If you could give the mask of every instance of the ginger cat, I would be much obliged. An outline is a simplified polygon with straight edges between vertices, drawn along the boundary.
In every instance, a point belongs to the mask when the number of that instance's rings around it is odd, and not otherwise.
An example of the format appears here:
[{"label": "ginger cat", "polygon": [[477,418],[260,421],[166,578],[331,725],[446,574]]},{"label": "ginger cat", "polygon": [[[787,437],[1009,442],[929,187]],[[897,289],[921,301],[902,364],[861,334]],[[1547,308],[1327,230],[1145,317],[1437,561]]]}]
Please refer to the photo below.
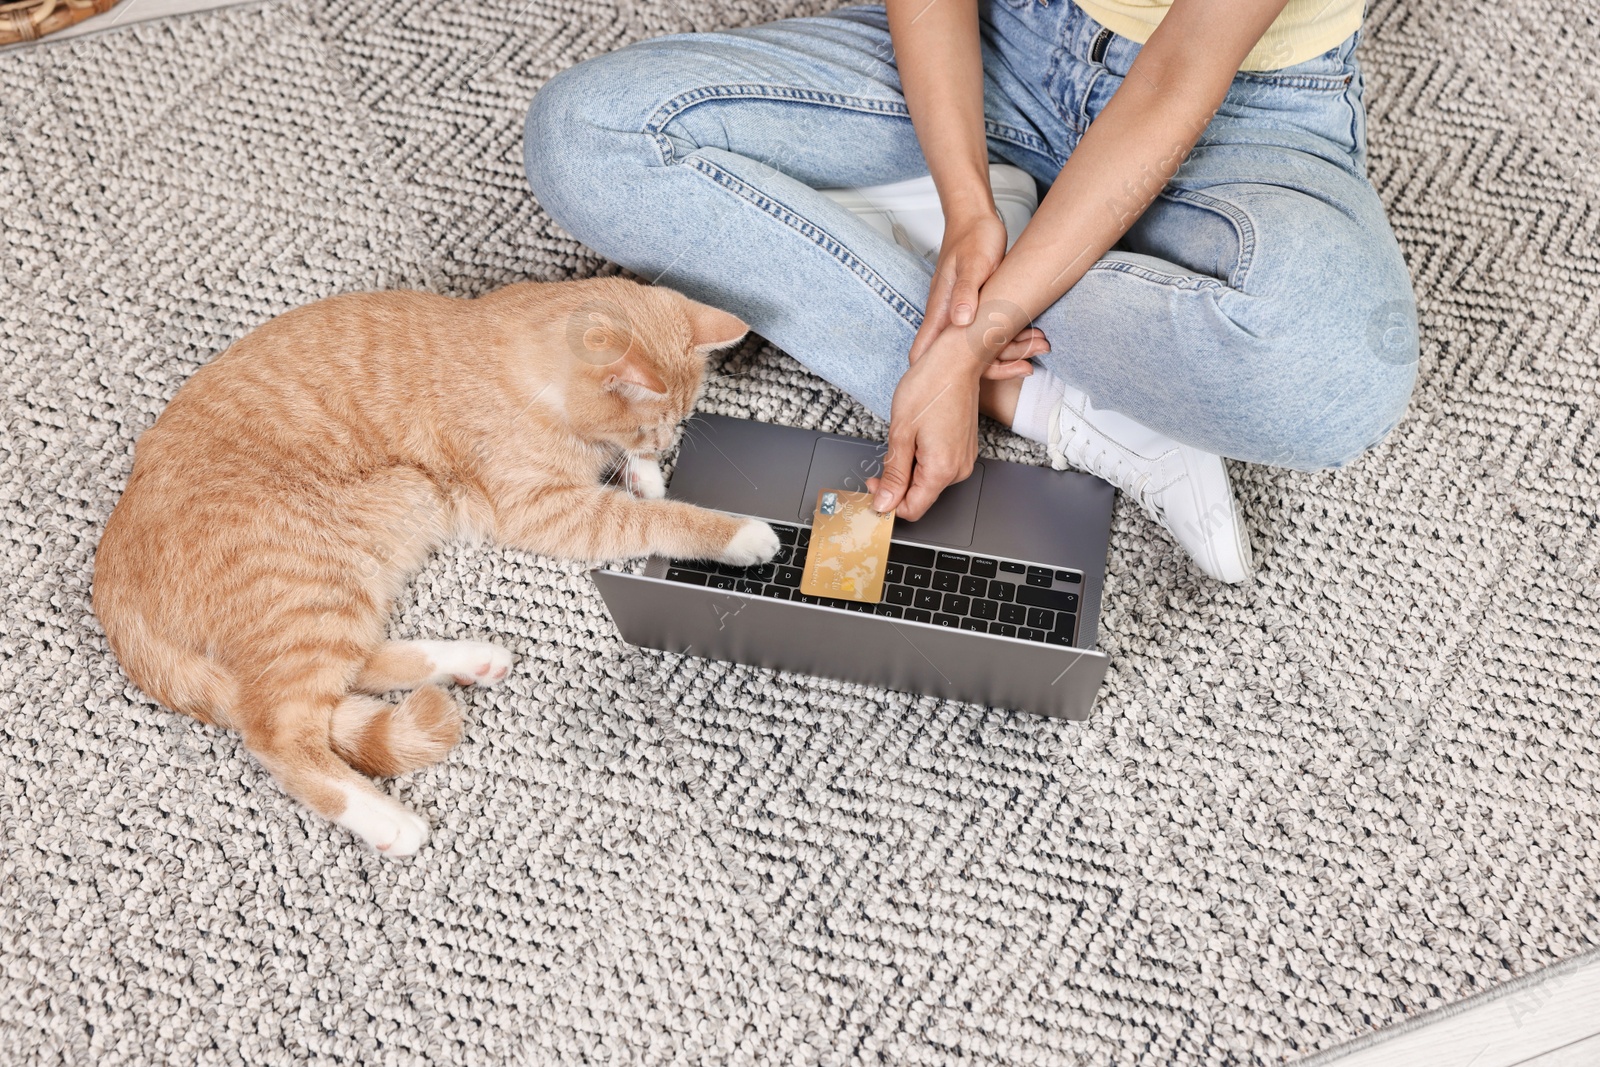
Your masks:
[{"label": "ginger cat", "polygon": [[[93,601],[110,643],[132,681],[168,707],[240,733],[246,746],[290,794],[392,857],[414,853],[427,838],[427,822],[380,792],[366,776],[397,775],[442,759],[460,738],[461,711],[442,683],[492,685],[505,677],[513,658],[497,645],[473,641],[386,641],[392,599],[433,550],[454,536],[485,537],[526,550],[597,562],[655,554],[749,565],[771,559],[780,544],[769,525],[667,500],[657,459],[698,400],[707,354],[738,342],[748,330],[737,318],[674,293],[614,278],[551,284],[519,283],[473,301],[409,291],[336,296],[284,314],[240,340],[186,383],[138,443],[127,489],[109,519],[96,557]],[[614,467],[624,475],[627,490],[601,483]],[[411,690],[397,705],[376,698],[393,690]]]}]

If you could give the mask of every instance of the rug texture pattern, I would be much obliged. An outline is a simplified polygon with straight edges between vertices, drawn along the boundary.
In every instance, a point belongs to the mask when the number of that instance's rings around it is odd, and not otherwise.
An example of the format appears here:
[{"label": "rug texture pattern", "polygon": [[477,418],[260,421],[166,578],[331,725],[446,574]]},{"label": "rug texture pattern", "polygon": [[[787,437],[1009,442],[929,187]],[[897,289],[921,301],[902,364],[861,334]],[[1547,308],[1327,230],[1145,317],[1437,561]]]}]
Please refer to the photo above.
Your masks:
[{"label": "rug texture pattern", "polygon": [[[517,278],[560,279],[614,270],[553,226],[523,186],[519,122],[531,93],[564,66],[650,34],[752,23],[817,7],[743,0],[608,4],[602,0],[281,0],[0,55],[0,587],[0,1061],[15,1064],[473,1064],[524,1063],[1267,1064],[1292,1061],[1600,944],[1600,468],[1600,134],[1600,23],[1587,0],[1370,6],[1365,43],[1371,171],[1416,279],[1423,338],[1420,382],[1411,415],[1381,448],[1336,474],[1235,471],[1262,569],[1253,585],[1227,589],[1199,578],[1137,509],[1118,504],[1102,633],[1113,666],[1092,720],[1076,724],[629,649],[618,638],[584,568],[502,550],[453,548],[427,566],[395,616],[399,636],[497,638],[520,656],[508,686],[470,696],[467,736],[446,763],[388,786],[432,821],[435,837],[413,862],[387,862],[291,804],[229,736],[159,708],[124,680],[89,609],[93,548],[130,469],[133,442],[193,370],[267,317],[333,292],[394,285],[476,294]],[[884,426],[780,353],[753,340],[727,358],[706,410],[877,436]],[[1040,461],[1019,438],[990,432],[987,455]]]}]

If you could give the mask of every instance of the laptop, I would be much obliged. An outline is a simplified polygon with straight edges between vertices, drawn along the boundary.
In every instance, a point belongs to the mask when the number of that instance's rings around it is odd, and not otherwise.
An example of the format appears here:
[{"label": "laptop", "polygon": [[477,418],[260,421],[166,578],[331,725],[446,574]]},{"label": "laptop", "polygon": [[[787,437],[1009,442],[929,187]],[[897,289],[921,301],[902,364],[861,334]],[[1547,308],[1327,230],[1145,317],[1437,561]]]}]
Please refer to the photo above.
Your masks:
[{"label": "laptop", "polygon": [[948,488],[920,521],[896,520],[881,602],[873,604],[808,597],[799,591],[818,493],[825,488],[864,492],[866,479],[880,473],[885,444],[848,436],[707,414],[686,428],[668,497],[769,522],[783,545],[775,560],[745,569],[712,562],[650,558],[637,573],[607,568],[591,572],[623,639],[637,646],[1053,716],[1087,718],[1104,675],[1108,658],[1095,647],[1114,495],[1113,487],[1090,475],[980,458],[969,478]]}]

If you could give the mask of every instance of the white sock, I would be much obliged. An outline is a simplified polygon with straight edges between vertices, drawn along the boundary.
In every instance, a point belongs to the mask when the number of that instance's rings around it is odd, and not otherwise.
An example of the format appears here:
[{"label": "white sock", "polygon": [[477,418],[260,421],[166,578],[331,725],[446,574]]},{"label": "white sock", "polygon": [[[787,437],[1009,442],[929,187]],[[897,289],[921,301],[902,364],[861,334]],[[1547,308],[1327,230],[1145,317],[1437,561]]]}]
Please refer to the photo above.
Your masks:
[{"label": "white sock", "polygon": [[1050,419],[1065,393],[1065,384],[1042,367],[1036,366],[1032,374],[1023,379],[1012,426],[1014,432],[1037,442],[1048,444],[1050,439]]}]

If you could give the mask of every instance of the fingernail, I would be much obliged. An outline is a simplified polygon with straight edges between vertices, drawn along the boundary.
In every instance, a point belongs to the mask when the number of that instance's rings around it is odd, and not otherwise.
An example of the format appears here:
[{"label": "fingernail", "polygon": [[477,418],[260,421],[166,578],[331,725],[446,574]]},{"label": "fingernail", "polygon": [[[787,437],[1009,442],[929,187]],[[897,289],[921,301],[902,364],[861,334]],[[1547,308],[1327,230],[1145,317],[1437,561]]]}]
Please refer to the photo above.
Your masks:
[{"label": "fingernail", "polygon": [[890,493],[885,490],[881,490],[874,496],[874,509],[880,512],[887,510],[892,498]]},{"label": "fingernail", "polygon": [[972,320],[972,310],[970,306],[965,304],[959,304],[954,310],[952,316],[952,320],[956,325],[963,326],[970,324]]}]

